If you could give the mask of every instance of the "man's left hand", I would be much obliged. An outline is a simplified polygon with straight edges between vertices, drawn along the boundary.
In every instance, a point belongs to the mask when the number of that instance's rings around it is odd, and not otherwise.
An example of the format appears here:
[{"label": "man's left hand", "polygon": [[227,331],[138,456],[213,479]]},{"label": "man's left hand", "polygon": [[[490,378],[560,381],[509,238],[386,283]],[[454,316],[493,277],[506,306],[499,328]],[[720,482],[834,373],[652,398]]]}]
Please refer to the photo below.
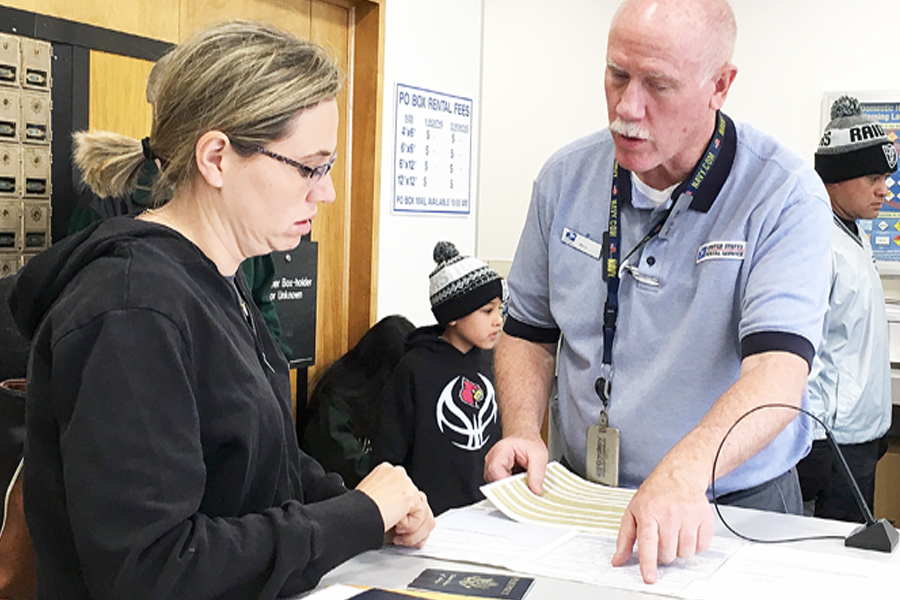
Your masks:
[{"label": "man's left hand", "polygon": [[631,558],[635,542],[637,541],[640,570],[645,583],[655,583],[657,576],[657,564],[671,564],[676,557],[688,558],[707,549],[710,545],[713,533],[713,514],[704,490],[698,492],[678,479],[675,474],[657,469],[642,484],[627,507],[620,526],[615,554],[612,559],[612,566],[622,566]]}]

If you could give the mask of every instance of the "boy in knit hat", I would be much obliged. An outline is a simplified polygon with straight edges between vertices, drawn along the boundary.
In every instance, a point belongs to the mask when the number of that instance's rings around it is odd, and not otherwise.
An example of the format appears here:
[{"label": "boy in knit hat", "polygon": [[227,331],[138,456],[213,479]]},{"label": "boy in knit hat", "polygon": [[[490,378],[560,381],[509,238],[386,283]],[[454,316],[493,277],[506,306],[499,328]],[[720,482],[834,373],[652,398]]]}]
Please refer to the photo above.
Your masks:
[{"label": "boy in knit hat", "polygon": [[[833,216],[829,305],[825,319],[822,342],[816,354],[808,380],[810,410],[830,428],[871,510],[873,506],[876,464],[887,449],[885,435],[891,423],[889,344],[885,305],[880,279],[875,267],[868,237],[857,225],[856,219],[875,219],[888,193],[886,179],[897,168],[897,152],[880,125],[861,113],[858,100],[843,95],[832,105],[831,116],[815,156],[815,168],[824,182],[831,201]],[[797,465],[806,513],[819,517],[862,522],[863,517],[825,439],[825,431],[816,423],[816,437],[810,454]]]},{"label": "boy in knit hat", "polygon": [[483,483],[484,456],[502,434],[493,384],[492,351],[502,327],[502,309],[507,296],[505,281],[485,263],[473,257],[462,257],[452,243],[441,241],[435,247],[433,256],[437,266],[430,276],[430,301],[437,325],[415,329],[406,340],[406,353],[395,369],[384,391],[379,432],[373,443],[372,465],[384,461],[404,466],[411,478],[426,495],[435,516],[450,508],[470,504],[483,498],[479,488]]}]

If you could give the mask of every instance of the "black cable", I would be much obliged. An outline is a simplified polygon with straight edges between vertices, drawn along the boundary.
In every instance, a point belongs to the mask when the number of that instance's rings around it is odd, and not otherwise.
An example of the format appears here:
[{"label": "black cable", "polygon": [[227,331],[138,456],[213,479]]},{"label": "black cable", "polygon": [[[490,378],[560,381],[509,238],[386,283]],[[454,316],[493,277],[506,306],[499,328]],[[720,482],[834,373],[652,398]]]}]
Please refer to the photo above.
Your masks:
[{"label": "black cable", "polygon": [[830,435],[830,430],[821,419],[803,408],[788,404],[778,403],[771,403],[757,406],[745,413],[735,421],[725,434],[717,450],[712,468],[711,495],[716,512],[723,525],[734,535],[747,541],[758,543],[786,543],[815,540],[845,540],[843,535],[831,535],[809,536],[766,540],[755,538],[741,534],[726,522],[722,514],[715,491],[716,469],[720,454],[729,435],[742,420],[759,410],[766,408],[788,408],[804,414],[810,417],[820,424]]}]

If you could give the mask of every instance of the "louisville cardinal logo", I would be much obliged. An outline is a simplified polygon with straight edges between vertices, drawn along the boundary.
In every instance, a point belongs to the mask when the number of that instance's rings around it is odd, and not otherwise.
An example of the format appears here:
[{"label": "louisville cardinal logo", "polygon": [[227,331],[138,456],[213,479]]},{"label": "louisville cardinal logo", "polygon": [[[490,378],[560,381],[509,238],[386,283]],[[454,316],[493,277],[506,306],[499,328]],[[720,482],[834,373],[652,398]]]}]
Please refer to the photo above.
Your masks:
[{"label": "louisville cardinal logo", "polygon": [[484,393],[480,386],[462,376],[462,385],[459,394],[460,400],[469,406],[476,407],[480,405],[484,398]]},{"label": "louisville cardinal logo", "polygon": [[497,421],[498,415],[494,389],[489,379],[479,373],[480,385],[462,376],[456,377],[447,384],[441,393],[436,406],[436,419],[439,431],[450,438],[452,444],[463,450],[476,451],[482,448],[491,438],[485,433],[488,426]]}]

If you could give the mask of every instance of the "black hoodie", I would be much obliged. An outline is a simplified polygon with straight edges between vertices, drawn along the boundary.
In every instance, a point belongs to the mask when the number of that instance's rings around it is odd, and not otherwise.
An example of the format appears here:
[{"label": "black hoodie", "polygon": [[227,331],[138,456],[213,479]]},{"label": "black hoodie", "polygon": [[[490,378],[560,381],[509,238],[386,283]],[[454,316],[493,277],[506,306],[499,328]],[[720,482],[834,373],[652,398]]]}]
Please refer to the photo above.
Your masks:
[{"label": "black hoodie", "polygon": [[407,339],[407,351],[393,372],[384,392],[379,432],[373,443],[371,465],[384,461],[403,465],[418,488],[425,492],[435,516],[450,508],[467,505],[484,498],[479,488],[483,484],[484,458],[490,448],[501,438],[502,432],[493,385],[492,352],[474,347],[464,354],[440,337],[444,328],[430,325],[413,331]]},{"label": "black hoodie", "polygon": [[312,588],[326,571],[359,552],[382,545],[383,525],[376,503],[360,492],[346,490],[336,475],[325,475],[320,466],[298,450],[292,421],[288,368],[253,304],[242,277],[226,279],[197,247],[172,229],[127,218],[113,218],[67,238],[31,260],[20,273],[9,302],[21,331],[33,341],[29,371],[24,485],[26,516],[38,559],[38,596],[49,599],[271,598]]}]

